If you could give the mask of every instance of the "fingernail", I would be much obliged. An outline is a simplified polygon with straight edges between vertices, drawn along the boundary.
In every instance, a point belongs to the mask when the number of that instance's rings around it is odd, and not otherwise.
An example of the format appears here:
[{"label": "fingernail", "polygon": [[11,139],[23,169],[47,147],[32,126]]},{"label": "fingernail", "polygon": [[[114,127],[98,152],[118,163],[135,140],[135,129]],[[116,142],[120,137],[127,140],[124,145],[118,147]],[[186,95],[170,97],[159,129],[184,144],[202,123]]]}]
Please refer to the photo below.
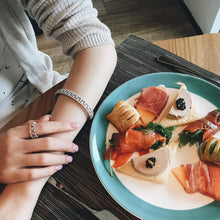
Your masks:
[{"label": "fingernail", "polygon": [[73,159],[70,155],[69,157],[68,155],[67,160],[70,164],[71,163]]},{"label": "fingernail", "polygon": [[73,129],[76,129],[80,127],[80,124],[77,122],[71,122],[70,125]]},{"label": "fingernail", "polygon": [[42,117],[50,119],[52,116],[50,115],[45,115]]},{"label": "fingernail", "polygon": [[73,151],[76,152],[80,149],[79,148],[78,145],[77,145],[73,143]]},{"label": "fingernail", "polygon": [[56,165],[56,170],[61,170],[63,167],[63,165],[58,165],[57,167]]}]

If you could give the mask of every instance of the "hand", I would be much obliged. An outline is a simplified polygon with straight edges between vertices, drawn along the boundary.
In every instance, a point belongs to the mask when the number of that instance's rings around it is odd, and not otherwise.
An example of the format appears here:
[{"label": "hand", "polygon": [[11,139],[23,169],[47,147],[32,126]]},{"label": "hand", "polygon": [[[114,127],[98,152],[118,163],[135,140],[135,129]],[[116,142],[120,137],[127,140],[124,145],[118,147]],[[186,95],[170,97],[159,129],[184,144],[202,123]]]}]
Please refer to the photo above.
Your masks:
[{"label": "hand", "polygon": [[[67,122],[49,121],[51,116],[44,116],[38,120],[35,126],[36,133],[39,137],[35,139],[30,139],[29,126],[32,121],[30,121],[21,126],[15,127],[1,134],[0,135],[0,183],[4,183],[7,184],[38,179],[49,176],[53,174],[58,170],[62,169],[62,164],[67,164],[72,161],[72,157],[64,154],[66,152],[74,153],[78,150],[78,146],[69,141],[64,140],[60,139],[50,136],[44,136],[62,132],[75,131],[79,127],[78,123],[71,122]],[[62,152],[62,154],[55,153],[53,152]]]}]

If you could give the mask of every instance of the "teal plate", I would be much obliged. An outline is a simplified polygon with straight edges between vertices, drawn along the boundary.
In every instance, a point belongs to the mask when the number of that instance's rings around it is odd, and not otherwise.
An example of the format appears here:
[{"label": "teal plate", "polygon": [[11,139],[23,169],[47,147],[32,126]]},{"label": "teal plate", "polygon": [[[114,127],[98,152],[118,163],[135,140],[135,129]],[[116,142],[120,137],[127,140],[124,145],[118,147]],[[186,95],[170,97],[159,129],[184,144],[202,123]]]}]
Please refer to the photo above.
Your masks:
[{"label": "teal plate", "polygon": [[157,86],[162,84],[169,88],[178,88],[177,82],[182,82],[186,84],[189,91],[198,95],[204,98],[219,108],[220,106],[220,89],[216,86],[204,80],[194,77],[177,73],[166,73],[157,73],[144,75],[133,79],[123,84],[113,91],[104,101],[99,108],[94,118],[91,129],[90,136],[90,151],[94,168],[101,182],[107,191],[113,198],[116,201],[125,209],[134,215],[142,219],[152,220],[170,220],[175,219],[182,220],[180,219],[201,220],[215,220],[220,219],[220,202],[215,201],[202,207],[188,210],[172,210],[158,207],[144,201],[136,196],[125,187],[115,175],[112,178],[109,173],[108,161],[104,161],[103,158],[106,149],[105,145],[106,139],[106,133],[109,122],[106,120],[105,116],[111,111],[115,104],[121,100],[126,100],[130,97],[140,92],[142,88],[150,86]]}]

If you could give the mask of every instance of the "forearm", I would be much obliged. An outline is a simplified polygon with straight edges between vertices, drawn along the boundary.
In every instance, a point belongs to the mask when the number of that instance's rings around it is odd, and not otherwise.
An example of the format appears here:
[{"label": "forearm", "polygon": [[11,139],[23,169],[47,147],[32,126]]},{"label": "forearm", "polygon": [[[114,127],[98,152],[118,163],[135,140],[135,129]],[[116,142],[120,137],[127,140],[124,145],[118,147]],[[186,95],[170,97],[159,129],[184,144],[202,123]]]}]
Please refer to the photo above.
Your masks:
[{"label": "forearm", "polygon": [[48,178],[38,180],[29,182],[24,182],[13,184],[7,185],[4,190],[0,195],[0,219],[7,220],[21,220],[19,219],[27,220],[31,219],[31,217],[41,191],[46,182]]},{"label": "forearm", "polygon": [[[114,70],[116,62],[116,53],[114,47],[111,45],[105,45],[87,49],[86,49],[78,53],[71,71],[70,75],[63,87],[77,93],[82,97],[94,108],[101,96]],[[39,180],[8,185],[6,187],[0,196],[0,215],[1,219],[30,219],[35,206],[41,191],[47,181],[47,177]],[[79,122],[82,128],[88,117],[87,113],[84,111],[83,107],[73,100],[63,95],[59,97],[52,114],[52,120],[71,121]],[[68,132],[56,135],[63,139],[72,140],[76,137],[77,133],[76,131],[72,132]]]},{"label": "forearm", "polygon": [[[114,70],[116,63],[117,58],[115,49],[113,45],[103,45],[99,46],[90,48],[83,50],[77,54],[74,63],[73,67],[69,76],[64,86],[64,88],[72,91],[76,93],[89,103],[88,104],[93,108],[94,108],[102,95],[107,84]],[[52,114],[52,120],[62,120],[64,121],[68,120],[75,121],[80,123],[81,127],[83,126],[88,117],[82,106],[72,99],[63,95],[60,95],[56,104],[54,110]],[[77,134],[75,131],[70,133],[62,134],[62,136],[70,140],[73,140]]]}]

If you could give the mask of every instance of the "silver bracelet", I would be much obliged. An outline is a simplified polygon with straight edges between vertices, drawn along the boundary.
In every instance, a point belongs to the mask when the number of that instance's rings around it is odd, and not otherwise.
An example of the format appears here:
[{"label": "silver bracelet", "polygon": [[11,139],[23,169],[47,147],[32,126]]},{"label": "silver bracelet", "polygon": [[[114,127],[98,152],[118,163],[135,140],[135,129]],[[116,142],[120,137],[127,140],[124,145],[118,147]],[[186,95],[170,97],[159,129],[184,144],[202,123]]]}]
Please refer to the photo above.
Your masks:
[{"label": "silver bracelet", "polygon": [[82,106],[86,111],[89,115],[90,119],[94,118],[93,117],[93,113],[94,114],[92,109],[86,101],[77,94],[73,92],[66,89],[60,89],[58,90],[57,90],[55,94],[56,96],[56,97],[61,94],[64,95],[65,95],[73,99],[78,102],[78,103],[82,105]]}]

